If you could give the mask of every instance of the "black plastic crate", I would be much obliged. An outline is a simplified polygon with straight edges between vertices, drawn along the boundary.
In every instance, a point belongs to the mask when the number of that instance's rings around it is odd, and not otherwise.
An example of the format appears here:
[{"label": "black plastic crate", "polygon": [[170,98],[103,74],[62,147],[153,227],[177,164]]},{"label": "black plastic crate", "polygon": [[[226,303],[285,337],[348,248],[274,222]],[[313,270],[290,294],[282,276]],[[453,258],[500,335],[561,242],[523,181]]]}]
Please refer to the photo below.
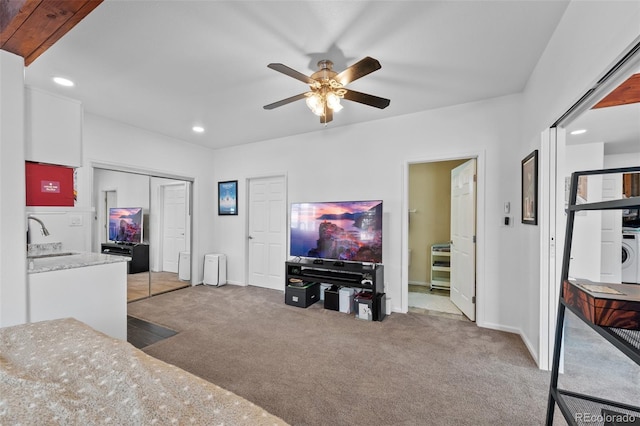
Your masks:
[{"label": "black plastic crate", "polygon": [[287,286],[285,290],[285,303],[289,305],[305,308],[317,302],[320,298],[320,284],[315,282],[301,287],[297,286]]},{"label": "black plastic crate", "polygon": [[339,288],[336,286],[332,286],[331,288],[325,289],[324,294],[324,308],[332,310],[339,311]]}]

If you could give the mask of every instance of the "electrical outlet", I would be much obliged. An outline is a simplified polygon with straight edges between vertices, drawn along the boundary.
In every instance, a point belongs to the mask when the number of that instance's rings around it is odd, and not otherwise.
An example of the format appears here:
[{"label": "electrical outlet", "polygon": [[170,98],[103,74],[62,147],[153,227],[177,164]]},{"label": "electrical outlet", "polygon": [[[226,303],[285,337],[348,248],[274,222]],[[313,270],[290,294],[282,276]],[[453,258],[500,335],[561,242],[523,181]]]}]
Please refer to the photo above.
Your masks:
[{"label": "electrical outlet", "polygon": [[78,215],[71,215],[69,218],[69,226],[82,226],[82,216]]}]

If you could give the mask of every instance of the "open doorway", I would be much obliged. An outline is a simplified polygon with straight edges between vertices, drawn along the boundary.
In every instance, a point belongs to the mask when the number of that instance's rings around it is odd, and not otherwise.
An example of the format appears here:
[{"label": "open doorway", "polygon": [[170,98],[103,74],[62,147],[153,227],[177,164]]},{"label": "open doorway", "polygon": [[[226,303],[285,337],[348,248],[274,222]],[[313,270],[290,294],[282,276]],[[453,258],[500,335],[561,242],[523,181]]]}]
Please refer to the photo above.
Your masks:
[{"label": "open doorway", "polygon": [[[452,187],[463,187],[456,184],[452,185],[458,173],[466,173],[464,164],[472,165],[471,185],[475,185],[475,159],[464,158],[452,160],[415,163],[409,164],[408,171],[408,294],[408,304],[410,311],[420,313],[443,313],[464,317],[460,308],[461,300],[466,298],[467,291],[460,292],[454,285],[452,297],[451,277],[469,267],[472,276],[465,278],[471,282],[473,295],[468,301],[462,300],[468,318],[475,320],[475,254],[472,254],[474,262],[460,261],[456,270],[452,258],[461,255],[461,250],[452,250],[452,224],[461,220],[473,222],[473,229],[470,233],[472,245],[475,245],[475,188],[471,189],[473,198],[464,202],[471,202],[471,209],[465,207],[460,211],[474,213],[461,219],[456,203],[452,203]],[[453,232],[457,233],[459,228],[453,225]],[[465,233],[470,230],[465,228]]]}]

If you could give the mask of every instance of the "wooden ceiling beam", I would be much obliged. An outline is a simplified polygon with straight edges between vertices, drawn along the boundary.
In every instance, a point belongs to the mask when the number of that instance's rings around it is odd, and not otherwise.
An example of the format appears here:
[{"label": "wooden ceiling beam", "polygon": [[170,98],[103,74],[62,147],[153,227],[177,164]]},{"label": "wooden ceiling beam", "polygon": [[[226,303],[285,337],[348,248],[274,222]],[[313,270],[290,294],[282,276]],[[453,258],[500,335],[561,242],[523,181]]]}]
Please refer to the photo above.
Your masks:
[{"label": "wooden ceiling beam", "polygon": [[640,102],[640,73],[633,75],[615,89],[593,107],[592,109],[631,104]]},{"label": "wooden ceiling beam", "polygon": [[[7,10],[9,19],[8,23],[1,22],[1,48],[21,56],[25,59],[25,67],[30,64],[99,5],[104,0],[16,0],[18,1],[1,2],[3,9],[5,3],[13,4],[13,9]],[[17,4],[20,4],[19,10],[15,10]]]},{"label": "wooden ceiling beam", "polygon": [[80,8],[68,19],[49,37],[36,49],[32,53],[25,57],[25,67],[32,63],[35,59],[43,53],[84,18],[100,4],[104,0],[90,0],[84,2]]},{"label": "wooden ceiling beam", "polygon": [[12,38],[16,32],[39,5],[43,0],[17,0],[15,1],[0,1],[0,48],[7,51],[4,47],[8,40]]}]

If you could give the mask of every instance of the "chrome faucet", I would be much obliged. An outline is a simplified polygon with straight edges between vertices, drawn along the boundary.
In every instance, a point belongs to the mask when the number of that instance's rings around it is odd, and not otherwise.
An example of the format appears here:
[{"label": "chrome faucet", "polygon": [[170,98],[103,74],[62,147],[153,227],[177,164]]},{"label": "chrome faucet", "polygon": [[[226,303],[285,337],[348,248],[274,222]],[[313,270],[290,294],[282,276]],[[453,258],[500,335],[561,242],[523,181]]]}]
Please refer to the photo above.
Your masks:
[{"label": "chrome faucet", "polygon": [[28,217],[27,215],[27,244],[31,243],[30,242],[29,224],[29,220],[33,220],[39,223],[41,227],[41,232],[43,236],[48,236],[51,234],[50,233],[44,224],[43,221],[38,218],[29,215]]}]

